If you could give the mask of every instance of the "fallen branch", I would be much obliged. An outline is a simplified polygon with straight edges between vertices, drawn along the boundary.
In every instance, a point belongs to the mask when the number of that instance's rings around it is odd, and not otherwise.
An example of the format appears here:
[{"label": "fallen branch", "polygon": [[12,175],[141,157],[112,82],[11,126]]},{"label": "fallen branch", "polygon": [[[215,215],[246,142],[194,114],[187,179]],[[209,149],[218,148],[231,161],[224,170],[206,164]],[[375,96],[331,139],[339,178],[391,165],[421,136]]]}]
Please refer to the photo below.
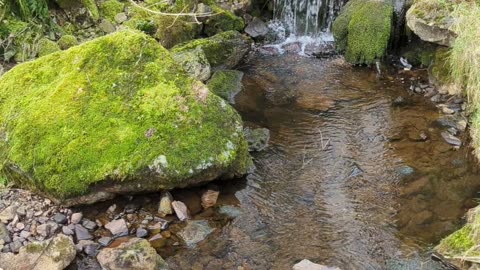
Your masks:
[{"label": "fallen branch", "polygon": [[166,16],[177,16],[175,17],[183,16],[194,17],[195,19],[198,17],[208,17],[217,15],[223,12],[219,12],[215,13],[210,12],[200,13],[192,12],[186,13],[180,12],[182,13],[171,13],[163,12],[152,10],[138,4],[134,1],[133,0],[129,0],[130,3],[134,6],[138,8],[153,14],[161,15]]}]

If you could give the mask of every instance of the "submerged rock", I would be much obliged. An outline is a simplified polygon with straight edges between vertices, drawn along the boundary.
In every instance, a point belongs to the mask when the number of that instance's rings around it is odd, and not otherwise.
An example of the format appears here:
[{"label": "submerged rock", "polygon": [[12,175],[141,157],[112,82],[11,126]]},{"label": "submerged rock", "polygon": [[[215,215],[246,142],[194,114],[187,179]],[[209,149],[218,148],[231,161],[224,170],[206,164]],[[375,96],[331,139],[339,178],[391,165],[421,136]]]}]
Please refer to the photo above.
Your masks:
[{"label": "submerged rock", "polygon": [[202,202],[201,203],[202,207],[205,209],[215,206],[216,203],[220,192],[217,190],[209,189],[202,194],[201,199]]},{"label": "submerged rock", "polygon": [[[0,124],[5,127],[0,131],[2,150],[6,151],[3,169],[10,182],[39,191],[66,205],[89,203],[111,197],[117,193],[155,191],[187,186],[221,177],[230,178],[244,174],[250,162],[242,130],[242,121],[237,112],[218,97],[210,93],[205,85],[189,77],[175,63],[168,52],[153,39],[142,33],[130,30],[124,30],[15,67],[0,78]],[[215,63],[237,63],[245,51],[234,41],[213,39],[198,42],[205,51],[208,43],[221,48],[221,55],[215,50]],[[239,33],[227,33],[222,36],[235,38],[244,45],[248,44]]]},{"label": "submerged rock", "polygon": [[261,151],[265,149],[268,145],[268,144],[270,137],[270,131],[266,128],[257,128],[253,129],[249,128],[245,128],[244,131],[245,137],[247,141],[249,151]]},{"label": "submerged rock", "polygon": [[64,269],[72,262],[76,255],[76,251],[75,246],[71,238],[65,235],[59,234],[55,238],[41,242],[36,242],[20,248],[19,254],[15,255],[11,253],[0,253],[0,268],[7,269],[39,269],[60,270]]},{"label": "submerged rock", "polygon": [[188,247],[192,247],[196,245],[198,243],[204,240],[208,235],[214,231],[214,230],[208,223],[208,221],[204,220],[195,220],[191,221],[187,221],[187,226],[178,234],[181,237]]},{"label": "submerged rock", "polygon": [[126,269],[137,270],[164,270],[168,269],[168,266],[164,260],[157,254],[155,249],[151,246],[147,240],[138,238],[133,238],[126,242],[121,244],[115,248],[105,248],[101,250],[97,256],[97,259],[103,269],[116,270]]},{"label": "submerged rock", "polygon": [[455,146],[460,146],[462,145],[462,141],[458,138],[447,131],[443,131],[442,133],[441,131],[441,135],[447,143],[448,143]]}]

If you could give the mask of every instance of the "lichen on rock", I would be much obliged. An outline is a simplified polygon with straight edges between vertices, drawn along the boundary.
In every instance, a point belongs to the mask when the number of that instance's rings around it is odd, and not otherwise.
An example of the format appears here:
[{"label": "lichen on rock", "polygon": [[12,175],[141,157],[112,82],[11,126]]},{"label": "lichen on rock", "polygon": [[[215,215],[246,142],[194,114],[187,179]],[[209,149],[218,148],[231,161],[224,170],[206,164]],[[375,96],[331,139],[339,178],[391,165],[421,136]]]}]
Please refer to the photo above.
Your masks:
[{"label": "lichen on rock", "polygon": [[[145,34],[131,30],[124,30],[15,67],[1,77],[0,110],[1,146],[9,155],[3,162],[3,172],[10,182],[41,192],[59,201],[83,195],[91,195],[95,192],[109,194],[116,193],[150,191],[183,187],[225,176],[238,176],[245,173],[250,161],[242,131],[242,123],[238,113],[220,98],[210,93],[205,85],[189,77],[172,59],[169,52]],[[99,200],[98,196],[90,196],[91,200]],[[208,167],[196,168],[208,162]],[[76,204],[74,198],[66,204]]]}]

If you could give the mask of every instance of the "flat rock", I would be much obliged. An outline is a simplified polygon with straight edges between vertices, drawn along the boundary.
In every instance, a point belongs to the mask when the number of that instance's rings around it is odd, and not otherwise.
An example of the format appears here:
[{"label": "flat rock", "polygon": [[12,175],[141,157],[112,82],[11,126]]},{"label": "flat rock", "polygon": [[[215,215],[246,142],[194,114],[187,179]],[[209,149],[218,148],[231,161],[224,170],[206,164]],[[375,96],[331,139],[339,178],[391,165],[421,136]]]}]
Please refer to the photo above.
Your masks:
[{"label": "flat rock", "polygon": [[68,221],[66,216],[64,214],[60,213],[56,213],[53,217],[53,219],[56,223],[60,224],[64,224]]},{"label": "flat rock", "polygon": [[189,219],[190,217],[187,206],[182,202],[180,201],[173,201],[172,204],[172,206],[178,218],[182,221]]},{"label": "flat rock", "polygon": [[77,241],[85,240],[89,240],[94,238],[93,237],[86,228],[85,228],[81,225],[80,224],[76,224],[75,227],[75,233]]},{"label": "flat rock", "polygon": [[13,206],[9,206],[2,211],[0,213],[0,222],[7,223],[12,220],[13,220],[16,214],[16,210],[19,207],[11,205]]},{"label": "flat rock", "polygon": [[155,249],[151,246],[147,240],[138,238],[133,238],[126,242],[121,244],[117,247],[113,248],[105,248],[101,250],[97,256],[97,259],[103,269],[116,270],[122,270],[126,269],[137,270],[167,270],[168,266],[164,260],[157,253]]},{"label": "flat rock", "polygon": [[116,219],[118,220],[113,220],[105,225],[105,228],[109,230],[114,236],[121,236],[128,235],[128,228],[126,223],[124,219]]},{"label": "flat rock", "polygon": [[443,131],[442,133],[441,131],[441,135],[447,143],[448,143],[455,146],[461,146],[462,144],[461,140],[453,135],[447,131]]},{"label": "flat rock", "polygon": [[204,240],[208,235],[214,231],[214,230],[208,223],[208,221],[202,220],[192,220],[194,221],[189,221],[187,222],[187,226],[180,232],[178,234],[186,244],[189,247],[193,247],[198,243]]}]

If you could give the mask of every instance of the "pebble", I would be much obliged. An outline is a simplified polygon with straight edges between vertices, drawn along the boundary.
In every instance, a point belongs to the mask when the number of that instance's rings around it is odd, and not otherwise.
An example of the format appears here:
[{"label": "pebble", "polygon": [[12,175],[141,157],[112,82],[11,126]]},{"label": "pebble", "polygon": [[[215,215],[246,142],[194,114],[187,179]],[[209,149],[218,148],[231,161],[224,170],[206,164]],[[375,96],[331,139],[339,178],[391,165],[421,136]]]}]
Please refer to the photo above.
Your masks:
[{"label": "pebble", "polygon": [[17,207],[15,206],[10,206],[4,209],[4,210],[0,212],[0,221],[4,223],[7,223],[15,218]]},{"label": "pebble", "polygon": [[96,256],[98,252],[98,250],[99,244],[94,243],[92,244],[85,245],[83,249],[84,253],[88,255],[89,256]]},{"label": "pebble", "polygon": [[74,233],[74,231],[67,226],[63,226],[62,229],[62,233],[66,235],[73,235]]},{"label": "pebble", "polygon": [[144,238],[148,236],[148,231],[146,229],[142,228],[138,228],[136,232],[136,237],[140,238]]},{"label": "pebble", "polygon": [[201,199],[201,204],[204,209],[206,209],[214,206],[216,203],[220,192],[216,190],[209,189],[204,193],[202,194]]},{"label": "pebble", "polygon": [[20,222],[18,223],[17,223],[15,227],[20,231],[24,229],[25,228],[25,224]]},{"label": "pebble", "polygon": [[21,206],[22,207],[17,208],[16,213],[20,216],[26,216],[27,212],[25,207]]},{"label": "pebble", "polygon": [[67,221],[67,217],[63,214],[59,213],[56,213],[53,217],[53,219],[56,223],[61,224],[66,224],[68,220]]},{"label": "pebble", "polygon": [[31,233],[28,231],[24,231],[26,230],[20,232],[20,237],[27,239],[31,236]]},{"label": "pebble", "polygon": [[466,130],[467,126],[467,121],[463,120],[459,120],[461,121],[458,121],[456,126],[459,131],[464,132]]},{"label": "pebble", "polygon": [[81,225],[80,224],[76,224],[75,227],[75,234],[78,241],[83,240],[88,240],[93,239],[93,237],[88,231],[88,230]]},{"label": "pebble", "polygon": [[455,112],[454,110],[449,108],[445,106],[442,107],[442,112],[445,114],[454,114]]},{"label": "pebble", "polygon": [[98,225],[94,222],[90,220],[86,219],[82,222],[83,227],[84,227],[89,230],[94,230],[97,226]]},{"label": "pebble", "polygon": [[128,18],[126,14],[122,12],[123,13],[119,13],[115,15],[114,20],[119,24],[120,24],[126,21]]},{"label": "pebble", "polygon": [[83,218],[83,214],[80,212],[76,212],[78,213],[73,213],[71,217],[71,223],[75,224],[79,223],[82,219]]},{"label": "pebble", "polygon": [[448,143],[455,146],[461,146],[462,144],[461,140],[448,132],[449,131],[444,131],[440,133],[442,134],[441,135],[447,143]]},{"label": "pebble", "polygon": [[101,237],[98,241],[99,244],[105,247],[109,245],[111,243],[112,239],[111,237]]},{"label": "pebble", "polygon": [[114,213],[117,207],[116,204],[114,204],[110,206],[107,210],[108,213]]},{"label": "pebble", "polygon": [[172,206],[179,220],[182,221],[189,219],[190,219],[190,215],[189,215],[187,206],[182,202],[180,201],[173,201],[172,204]]},{"label": "pebble", "polygon": [[50,225],[48,224],[42,224],[36,227],[36,233],[41,236],[46,237],[48,237],[50,229]]},{"label": "pebble", "polygon": [[113,220],[107,224],[106,223],[105,228],[109,230],[114,236],[121,236],[128,235],[128,228],[126,223],[124,219],[116,219],[118,220]]},{"label": "pebble", "polygon": [[170,215],[173,214],[173,210],[171,204],[173,200],[173,198],[171,194],[167,191],[163,191],[161,194],[160,199],[158,210],[158,213],[162,216]]},{"label": "pebble", "polygon": [[21,241],[17,241],[19,240],[15,241],[9,244],[10,250],[12,252],[17,253],[23,245],[22,245]]}]

